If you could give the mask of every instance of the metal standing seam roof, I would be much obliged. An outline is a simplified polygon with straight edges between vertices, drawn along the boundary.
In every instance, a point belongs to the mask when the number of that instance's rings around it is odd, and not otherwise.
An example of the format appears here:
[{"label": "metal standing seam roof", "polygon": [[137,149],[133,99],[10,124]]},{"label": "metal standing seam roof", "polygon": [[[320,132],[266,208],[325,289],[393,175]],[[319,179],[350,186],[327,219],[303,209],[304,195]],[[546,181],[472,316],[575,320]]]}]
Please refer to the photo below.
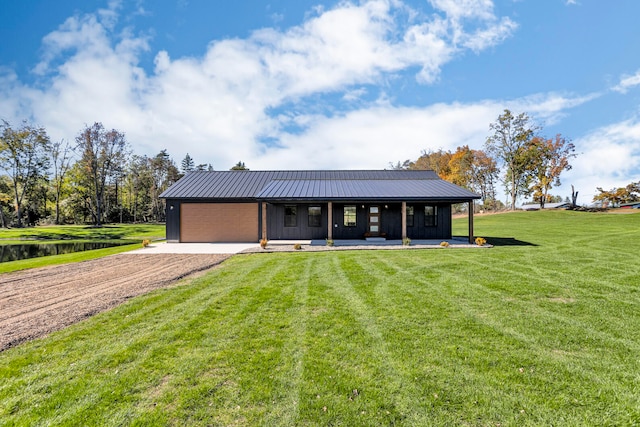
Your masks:
[{"label": "metal standing seam roof", "polygon": [[430,179],[424,180],[400,180],[376,179],[374,180],[273,180],[257,195],[257,199],[264,200],[313,200],[317,199],[330,200],[403,199],[440,199],[444,200],[459,199],[466,200],[479,197],[476,194],[446,181]]},{"label": "metal standing seam roof", "polygon": [[434,171],[402,171],[390,170],[366,171],[335,170],[335,171],[208,171],[190,172],[159,196],[168,199],[191,199],[278,200],[305,199],[309,200],[376,199],[409,199],[460,200],[479,199],[480,196],[461,187],[440,179]]}]

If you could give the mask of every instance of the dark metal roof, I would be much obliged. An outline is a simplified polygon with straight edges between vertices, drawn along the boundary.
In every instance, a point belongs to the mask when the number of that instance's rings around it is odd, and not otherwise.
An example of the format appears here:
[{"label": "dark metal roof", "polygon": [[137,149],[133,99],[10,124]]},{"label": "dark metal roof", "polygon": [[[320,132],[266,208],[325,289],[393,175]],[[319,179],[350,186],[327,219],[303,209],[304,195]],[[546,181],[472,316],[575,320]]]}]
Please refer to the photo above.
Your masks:
[{"label": "dark metal roof", "polygon": [[420,199],[441,200],[449,200],[453,199],[466,200],[478,197],[477,195],[453,184],[439,179],[409,179],[405,180],[393,179],[381,179],[363,180],[358,179],[354,180],[272,180],[256,197],[261,200],[315,200],[319,199],[326,200],[361,200],[380,199],[391,200],[395,199],[410,200]]},{"label": "dark metal roof", "polygon": [[385,199],[467,200],[481,198],[477,194],[440,179],[434,171],[359,170],[361,171],[335,170],[333,171],[214,171],[190,172],[161,194],[162,198],[175,199],[283,200],[300,199],[310,200]]}]

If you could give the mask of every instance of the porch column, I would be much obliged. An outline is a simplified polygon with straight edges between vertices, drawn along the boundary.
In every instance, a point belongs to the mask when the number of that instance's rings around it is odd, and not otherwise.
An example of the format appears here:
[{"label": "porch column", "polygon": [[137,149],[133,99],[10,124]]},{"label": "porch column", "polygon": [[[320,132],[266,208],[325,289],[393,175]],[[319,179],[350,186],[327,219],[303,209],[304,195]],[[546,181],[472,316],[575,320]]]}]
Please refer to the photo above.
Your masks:
[{"label": "porch column", "polygon": [[407,236],[407,231],[406,210],[406,203],[404,200],[401,205],[402,228],[402,239],[404,240]]},{"label": "porch column", "polygon": [[327,239],[329,240],[333,240],[333,215],[332,202],[328,201],[328,210],[327,214],[328,222],[328,228]]},{"label": "porch column", "polygon": [[267,240],[267,203],[263,201],[262,206],[262,213],[262,240]]},{"label": "porch column", "polygon": [[473,222],[474,208],[474,202],[475,201],[471,200],[468,203],[468,216],[469,226],[468,224],[469,232],[469,243],[472,244],[474,243],[474,226]]}]

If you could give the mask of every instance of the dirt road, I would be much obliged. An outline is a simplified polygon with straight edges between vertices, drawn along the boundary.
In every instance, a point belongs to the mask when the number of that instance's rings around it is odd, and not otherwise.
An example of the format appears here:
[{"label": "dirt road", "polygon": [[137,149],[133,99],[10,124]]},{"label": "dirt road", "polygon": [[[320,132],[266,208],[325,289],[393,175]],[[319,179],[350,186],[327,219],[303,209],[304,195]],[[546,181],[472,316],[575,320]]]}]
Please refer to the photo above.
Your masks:
[{"label": "dirt road", "polygon": [[139,255],[121,254],[89,261],[4,274],[0,274],[0,352],[24,341],[40,337],[120,304],[129,298],[160,288],[165,287],[190,274],[210,268],[226,259],[231,255],[187,255],[165,254]]}]

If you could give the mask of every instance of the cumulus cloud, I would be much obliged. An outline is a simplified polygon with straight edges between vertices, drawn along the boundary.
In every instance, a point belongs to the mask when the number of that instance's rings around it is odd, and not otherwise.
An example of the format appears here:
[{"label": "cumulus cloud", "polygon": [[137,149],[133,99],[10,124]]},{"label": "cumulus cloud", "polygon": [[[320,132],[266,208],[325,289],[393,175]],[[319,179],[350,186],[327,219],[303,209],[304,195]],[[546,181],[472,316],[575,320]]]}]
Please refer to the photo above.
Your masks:
[{"label": "cumulus cloud", "polygon": [[[33,69],[39,80],[34,86],[23,85],[10,70],[1,71],[0,104],[4,117],[29,117],[46,127],[53,139],[72,139],[85,125],[97,121],[124,131],[136,150],[151,155],[163,148],[180,157],[187,152],[197,159],[223,169],[241,158],[249,165],[259,164],[266,168],[286,167],[272,152],[282,153],[284,146],[296,153],[317,135],[336,137],[330,126],[343,130],[340,142],[342,152],[349,143],[359,147],[356,132],[383,119],[379,114],[391,116],[383,133],[390,133],[394,126],[403,127],[404,143],[415,140],[407,135],[411,127],[426,130],[415,122],[430,111],[381,108],[380,100],[362,111],[354,110],[354,101],[368,93],[364,86],[377,85],[398,73],[418,69],[417,80],[424,84],[436,81],[442,66],[467,50],[479,51],[499,43],[516,29],[516,25],[507,18],[496,17],[491,0],[431,0],[431,12],[413,10],[399,0],[370,0],[357,3],[346,1],[331,9],[315,9],[300,25],[282,30],[267,28],[256,31],[247,38],[213,40],[202,57],[172,58],[164,51],[155,52],[154,70],[145,70],[138,65],[141,54],[149,50],[148,38],[129,29],[117,31],[121,1],[111,1],[108,8],[89,14],[70,17],[56,30],[43,38],[43,58]],[[345,101],[332,116],[293,112],[287,121],[271,110],[327,93],[335,93]],[[286,132],[286,124],[294,123],[301,132]],[[387,160],[369,157],[369,166],[375,166]],[[319,164],[317,160],[308,166],[331,167],[331,163]],[[413,151],[418,145],[408,144]]]}]

